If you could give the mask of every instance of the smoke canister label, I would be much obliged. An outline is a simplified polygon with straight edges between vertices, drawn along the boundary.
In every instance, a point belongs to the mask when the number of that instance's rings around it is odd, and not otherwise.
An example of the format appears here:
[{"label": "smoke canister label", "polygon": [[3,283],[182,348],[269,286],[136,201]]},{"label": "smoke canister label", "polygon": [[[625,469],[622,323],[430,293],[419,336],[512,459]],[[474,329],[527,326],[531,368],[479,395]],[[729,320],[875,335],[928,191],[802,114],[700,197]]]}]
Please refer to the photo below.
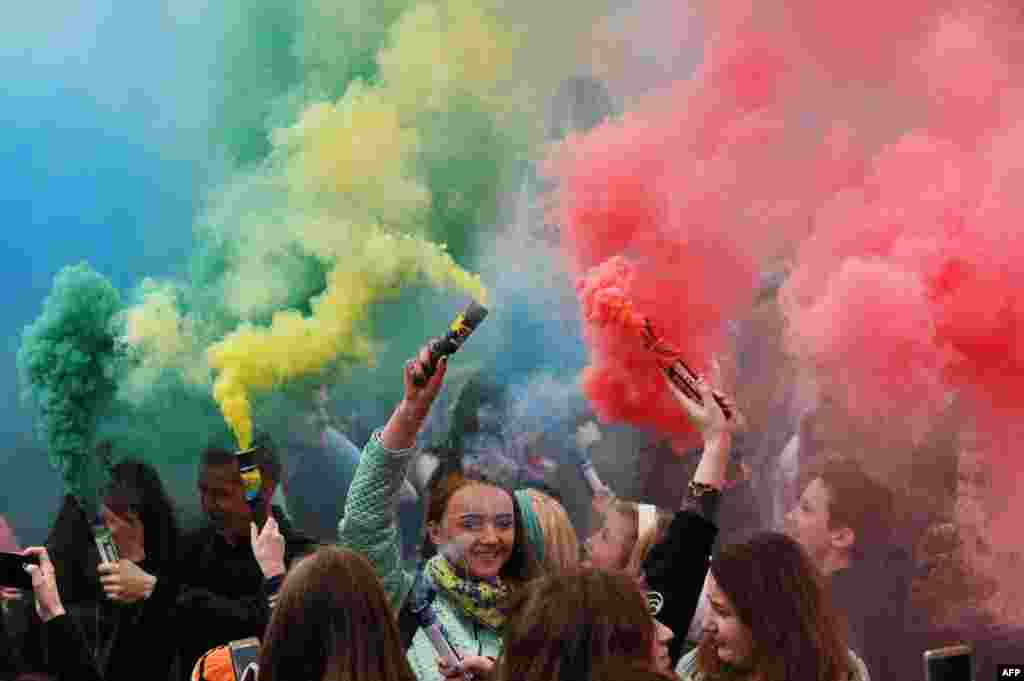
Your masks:
[{"label": "smoke canister label", "polygon": [[116,563],[119,559],[119,552],[111,531],[105,524],[99,522],[94,525],[93,529],[96,545],[103,563]]},{"label": "smoke canister label", "polygon": [[456,346],[460,347],[472,333],[475,327],[466,323],[464,314],[460,313],[450,327],[451,339]]},{"label": "smoke canister label", "polygon": [[252,502],[256,501],[259,497],[261,488],[261,475],[258,465],[251,465],[241,468],[240,473],[247,501]]}]

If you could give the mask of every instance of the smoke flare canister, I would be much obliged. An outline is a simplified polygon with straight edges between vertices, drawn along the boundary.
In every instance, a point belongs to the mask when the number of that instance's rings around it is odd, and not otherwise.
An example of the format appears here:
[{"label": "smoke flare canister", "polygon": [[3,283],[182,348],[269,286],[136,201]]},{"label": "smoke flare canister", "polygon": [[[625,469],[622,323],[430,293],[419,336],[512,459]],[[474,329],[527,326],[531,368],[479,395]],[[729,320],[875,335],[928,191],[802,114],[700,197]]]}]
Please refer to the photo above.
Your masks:
[{"label": "smoke flare canister", "polygon": [[428,345],[430,358],[423,368],[423,377],[414,381],[416,385],[422,387],[436,371],[437,362],[443,357],[453,354],[459,350],[465,341],[476,329],[488,315],[488,309],[474,300],[454,319],[447,333],[442,337],[432,340]]},{"label": "smoke flare canister", "polygon": [[611,491],[598,475],[587,447],[579,444],[570,448],[570,456],[574,459],[592,494],[597,494],[603,491]]},{"label": "smoke flare canister", "polygon": [[96,545],[100,555],[101,563],[115,563],[120,559],[119,551],[111,531],[103,521],[101,517],[97,516],[93,523],[92,529]]},{"label": "smoke flare canister", "polygon": [[[417,572],[410,596],[411,600],[411,610],[416,618],[419,626],[423,629],[439,657],[446,660],[451,667],[458,668],[462,661],[462,657],[451,643],[449,635],[443,624],[439,620],[433,608],[433,604],[437,591],[432,579],[427,575],[425,570],[421,567]],[[475,675],[467,671],[463,671],[462,675],[463,681],[476,681]]]},{"label": "smoke flare canister", "polygon": [[266,519],[266,513],[262,495],[262,477],[257,454],[260,448],[258,446],[235,452],[238,459],[240,477],[243,485],[247,503],[253,516],[253,520],[261,529]]}]

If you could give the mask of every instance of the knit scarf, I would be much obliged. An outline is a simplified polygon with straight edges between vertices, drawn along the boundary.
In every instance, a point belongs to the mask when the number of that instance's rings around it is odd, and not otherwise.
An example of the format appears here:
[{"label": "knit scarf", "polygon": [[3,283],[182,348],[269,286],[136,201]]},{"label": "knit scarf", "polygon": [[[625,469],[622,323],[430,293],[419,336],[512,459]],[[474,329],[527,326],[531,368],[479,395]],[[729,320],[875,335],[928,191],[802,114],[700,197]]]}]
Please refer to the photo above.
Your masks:
[{"label": "knit scarf", "polygon": [[460,609],[485,626],[496,631],[504,624],[505,616],[497,606],[508,593],[508,588],[497,577],[493,583],[467,578],[457,574],[447,559],[440,552],[428,561],[426,567],[429,576],[441,591]]}]

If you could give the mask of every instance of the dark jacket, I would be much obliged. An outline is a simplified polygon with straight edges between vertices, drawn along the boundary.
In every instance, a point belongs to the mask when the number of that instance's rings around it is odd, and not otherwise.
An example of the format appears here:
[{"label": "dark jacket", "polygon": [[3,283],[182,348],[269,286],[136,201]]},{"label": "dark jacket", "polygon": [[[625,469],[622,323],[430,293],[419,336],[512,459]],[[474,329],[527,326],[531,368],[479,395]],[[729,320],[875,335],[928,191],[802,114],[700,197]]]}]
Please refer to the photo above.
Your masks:
[{"label": "dark jacket", "polygon": [[[270,613],[264,586],[264,578],[248,540],[232,545],[213,527],[205,527],[186,536],[184,540],[176,580],[162,585],[158,582],[154,595],[163,588],[177,594],[177,627],[175,633],[179,640],[183,671],[188,674],[201,655],[218,645],[252,636],[262,637],[268,622]],[[317,543],[292,527],[279,507],[273,507],[272,512],[286,543],[285,558],[286,564],[314,550]]]},{"label": "dark jacket", "polygon": [[650,600],[660,601],[660,609],[656,615],[657,619],[676,634],[668,646],[673,668],[684,652],[686,634],[696,609],[708,569],[711,553],[718,531],[716,525],[703,516],[714,517],[714,512],[702,513],[695,509],[686,508],[676,513],[663,540],[651,549],[642,567]]},{"label": "dark jacket", "polygon": [[[176,644],[166,634],[172,622],[174,599],[165,591],[155,591],[148,600],[128,605],[111,602],[104,594],[97,569],[100,559],[88,517],[74,498],[68,495],[64,500],[46,543],[54,568],[59,593],[67,614],[43,625],[35,614],[30,593],[24,600],[27,605],[19,615],[27,622],[16,643],[20,651],[22,671],[55,674],[63,678],[85,678],[78,664],[88,660],[93,676],[111,681],[133,681],[142,673],[153,679],[169,679],[175,668]],[[144,559],[138,567],[158,577],[158,585],[172,579],[173,564],[158,565]]]},{"label": "dark jacket", "polygon": [[54,657],[47,669],[48,673],[59,681],[104,681],[105,677],[97,670],[93,656],[80,630],[68,614],[54,618],[42,625],[45,636],[50,646],[61,653]]},{"label": "dark jacket", "polygon": [[24,625],[27,618],[27,611],[25,605],[29,598],[23,598],[18,601],[5,604],[0,610],[0,681],[12,681],[20,674],[28,671],[24,657],[25,636]]},{"label": "dark jacket", "polygon": [[864,661],[870,673],[878,676],[891,675],[895,678],[920,678],[922,666],[920,652],[909,641],[908,604],[914,565],[910,556],[900,548],[890,548],[880,555],[859,560],[849,567],[834,574],[829,582],[829,590],[834,604],[840,613],[846,617],[849,629],[849,645]]}]

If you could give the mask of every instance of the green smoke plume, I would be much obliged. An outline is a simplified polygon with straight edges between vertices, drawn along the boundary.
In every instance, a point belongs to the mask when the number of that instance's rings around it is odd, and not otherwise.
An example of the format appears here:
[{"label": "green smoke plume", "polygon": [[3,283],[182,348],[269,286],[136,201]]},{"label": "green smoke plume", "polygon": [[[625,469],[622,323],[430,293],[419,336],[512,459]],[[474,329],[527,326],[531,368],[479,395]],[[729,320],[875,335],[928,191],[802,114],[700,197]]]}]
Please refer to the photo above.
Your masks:
[{"label": "green smoke plume", "polygon": [[95,434],[99,417],[115,393],[114,367],[117,350],[111,323],[120,306],[119,294],[108,280],[85,264],[64,268],[57,276],[39,318],[25,329],[18,355],[18,367],[27,396],[38,411],[38,428],[48,447],[50,461],[61,473],[68,490],[88,509],[95,509],[104,467],[95,455]]}]

